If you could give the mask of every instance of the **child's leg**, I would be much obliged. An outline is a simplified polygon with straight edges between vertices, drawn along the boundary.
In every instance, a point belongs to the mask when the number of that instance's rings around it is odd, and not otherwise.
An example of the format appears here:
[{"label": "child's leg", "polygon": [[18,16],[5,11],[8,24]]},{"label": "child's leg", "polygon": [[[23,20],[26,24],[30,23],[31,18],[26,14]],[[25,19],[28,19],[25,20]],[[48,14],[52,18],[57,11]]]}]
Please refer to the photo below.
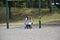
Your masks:
[{"label": "child's leg", "polygon": [[25,29],[31,29],[32,28],[31,25],[26,25]]},{"label": "child's leg", "polygon": [[27,29],[27,25],[26,24],[25,29]]},{"label": "child's leg", "polygon": [[30,28],[32,28],[30,24],[29,27]]},{"label": "child's leg", "polygon": [[27,28],[30,26],[26,25],[25,29],[29,29]]}]

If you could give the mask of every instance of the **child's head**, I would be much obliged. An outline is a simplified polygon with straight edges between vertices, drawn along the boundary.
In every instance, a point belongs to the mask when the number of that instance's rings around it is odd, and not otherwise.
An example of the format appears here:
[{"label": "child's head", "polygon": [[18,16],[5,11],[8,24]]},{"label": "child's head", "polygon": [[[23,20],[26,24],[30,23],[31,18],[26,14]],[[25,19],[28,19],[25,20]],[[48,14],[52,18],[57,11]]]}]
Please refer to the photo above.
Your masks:
[{"label": "child's head", "polygon": [[31,18],[30,16],[26,16],[26,17],[29,21]]}]

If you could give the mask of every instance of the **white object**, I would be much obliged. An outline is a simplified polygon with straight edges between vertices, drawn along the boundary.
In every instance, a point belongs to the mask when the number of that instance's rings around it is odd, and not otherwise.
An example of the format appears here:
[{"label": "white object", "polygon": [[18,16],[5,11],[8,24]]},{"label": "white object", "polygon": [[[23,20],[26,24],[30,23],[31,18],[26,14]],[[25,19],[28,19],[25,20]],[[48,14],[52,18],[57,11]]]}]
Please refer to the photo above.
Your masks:
[{"label": "white object", "polygon": [[24,24],[29,25],[33,24],[31,23],[33,22],[27,22]]}]

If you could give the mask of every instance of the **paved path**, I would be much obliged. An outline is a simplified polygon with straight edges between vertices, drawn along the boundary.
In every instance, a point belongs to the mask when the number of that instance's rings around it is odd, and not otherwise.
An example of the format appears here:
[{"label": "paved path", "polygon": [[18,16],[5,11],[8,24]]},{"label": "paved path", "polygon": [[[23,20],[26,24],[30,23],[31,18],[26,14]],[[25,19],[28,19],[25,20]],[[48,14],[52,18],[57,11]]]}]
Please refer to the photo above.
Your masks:
[{"label": "paved path", "polygon": [[42,27],[43,28],[39,29],[38,30],[38,25],[36,25],[37,28],[34,28],[35,24],[33,27],[33,29],[22,29],[24,28],[21,24],[21,28],[20,26],[15,27],[17,26],[13,27],[15,26],[12,27],[11,25],[10,29],[6,29],[6,27],[0,27],[0,40],[60,40],[60,26],[56,25],[58,26],[56,26],[50,25],[52,26],[48,25],[42,25]]}]

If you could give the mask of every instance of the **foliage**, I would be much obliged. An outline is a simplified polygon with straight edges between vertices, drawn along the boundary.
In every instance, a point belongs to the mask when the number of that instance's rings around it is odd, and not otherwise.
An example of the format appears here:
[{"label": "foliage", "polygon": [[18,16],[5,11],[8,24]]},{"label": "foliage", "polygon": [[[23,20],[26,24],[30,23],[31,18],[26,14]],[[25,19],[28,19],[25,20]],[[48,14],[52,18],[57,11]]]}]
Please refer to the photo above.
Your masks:
[{"label": "foliage", "polygon": [[0,7],[1,7],[3,2],[1,0],[0,3]]}]

